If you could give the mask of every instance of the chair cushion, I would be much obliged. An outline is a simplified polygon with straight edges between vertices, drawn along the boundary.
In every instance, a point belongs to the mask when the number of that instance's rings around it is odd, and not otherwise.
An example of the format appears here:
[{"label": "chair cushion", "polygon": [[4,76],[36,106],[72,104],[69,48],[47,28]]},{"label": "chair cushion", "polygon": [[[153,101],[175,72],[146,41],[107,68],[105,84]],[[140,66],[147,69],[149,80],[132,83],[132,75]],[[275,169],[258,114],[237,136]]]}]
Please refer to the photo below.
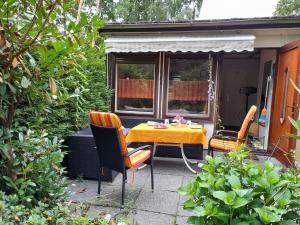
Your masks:
[{"label": "chair cushion", "polygon": [[[118,129],[119,137],[121,148],[121,150],[123,154],[127,154],[128,153],[126,141],[125,140],[123,126],[122,126],[120,118],[115,114],[113,113],[92,111],[89,113],[90,123],[98,126],[107,127],[117,128]],[[129,164],[129,162],[125,157],[125,164]]]},{"label": "chair cushion", "polygon": [[217,139],[218,138],[213,138],[212,140],[211,138],[210,145],[211,147],[222,150],[231,151],[236,150],[237,146],[238,146],[237,142],[233,141]]},{"label": "chair cushion", "polygon": [[242,141],[245,136],[248,126],[255,114],[257,110],[257,107],[254,105],[252,105],[247,114],[244,120],[240,130],[238,133],[238,139],[240,145]]},{"label": "chair cushion", "polygon": [[[149,150],[141,150],[128,157],[126,157],[125,162],[126,167],[130,168],[134,168],[138,166],[142,163],[149,159],[151,156],[151,151]],[[134,150],[134,148],[128,148],[128,150],[129,152]]]}]

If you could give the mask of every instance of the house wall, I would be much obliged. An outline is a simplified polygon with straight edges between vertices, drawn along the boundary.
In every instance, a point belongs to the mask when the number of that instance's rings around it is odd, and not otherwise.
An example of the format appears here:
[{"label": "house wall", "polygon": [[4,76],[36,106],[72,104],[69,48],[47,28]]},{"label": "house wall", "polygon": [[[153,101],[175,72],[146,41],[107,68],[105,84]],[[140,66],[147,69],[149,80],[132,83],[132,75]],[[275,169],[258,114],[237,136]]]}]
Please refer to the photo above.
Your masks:
[{"label": "house wall", "polygon": [[[220,112],[222,121],[224,125],[236,126],[240,126],[244,118],[245,114],[245,109],[246,99],[245,95],[239,93],[240,88],[244,86],[250,86],[257,87],[258,83],[259,67],[259,59],[244,58],[238,59],[227,59],[225,58],[222,63],[220,78],[220,85],[221,89],[220,100]],[[249,108],[252,104],[256,104],[257,94],[249,95],[248,104]]]}]

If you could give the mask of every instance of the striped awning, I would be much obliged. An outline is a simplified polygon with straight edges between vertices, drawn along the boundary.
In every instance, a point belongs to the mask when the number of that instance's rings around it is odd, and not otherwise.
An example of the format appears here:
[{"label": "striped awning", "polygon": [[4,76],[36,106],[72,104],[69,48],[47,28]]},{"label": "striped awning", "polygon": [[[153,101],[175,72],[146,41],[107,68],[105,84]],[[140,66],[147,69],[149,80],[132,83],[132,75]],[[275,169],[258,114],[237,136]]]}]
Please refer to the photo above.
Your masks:
[{"label": "striped awning", "polygon": [[105,41],[106,47],[106,53],[116,52],[117,53],[142,52],[211,52],[218,52],[223,51],[228,52],[237,51],[235,52],[248,51],[254,51],[254,45],[255,35],[217,35],[211,36],[195,34],[193,35],[175,35],[155,34],[157,35],[133,36],[115,36],[107,37]]}]

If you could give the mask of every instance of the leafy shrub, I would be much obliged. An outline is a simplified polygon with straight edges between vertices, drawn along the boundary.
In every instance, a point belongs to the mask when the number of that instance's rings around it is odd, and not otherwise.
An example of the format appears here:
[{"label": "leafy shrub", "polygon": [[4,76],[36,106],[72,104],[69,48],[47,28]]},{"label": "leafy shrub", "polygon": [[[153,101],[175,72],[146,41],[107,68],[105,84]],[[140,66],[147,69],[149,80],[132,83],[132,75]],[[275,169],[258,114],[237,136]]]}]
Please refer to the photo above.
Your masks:
[{"label": "leafy shrub", "polygon": [[0,191],[0,224],[7,225],[23,224],[24,225],[103,225],[116,224],[114,219],[110,223],[104,218],[100,215],[93,219],[89,219],[84,215],[72,215],[72,211],[71,211],[69,206],[58,203],[53,206],[40,202],[37,203],[36,206],[30,209],[23,205],[19,203],[18,195],[6,195]]},{"label": "leafy shrub", "polygon": [[[106,87],[105,74],[105,62],[103,40],[98,34],[97,30],[105,23],[96,15],[89,18],[82,12],[80,22],[75,23],[77,15],[76,6],[73,1],[60,1],[38,0],[26,1],[16,0],[12,1],[1,1],[0,6],[0,191],[4,192],[0,205],[6,205],[0,211],[0,224],[16,224],[19,218],[22,224],[68,224],[69,218],[60,206],[67,196],[65,179],[63,175],[64,171],[60,164],[63,158],[63,154],[61,150],[61,141],[67,134],[87,125],[87,112],[91,110],[105,110],[108,106],[107,101],[109,93]],[[79,217],[77,224],[84,224]],[[54,214],[49,216],[48,212]],[[49,218],[53,218],[54,223]]]},{"label": "leafy shrub", "polygon": [[270,162],[265,162],[263,167],[260,166],[247,159],[248,153],[243,150],[239,150],[231,152],[226,156],[220,156],[213,158],[209,156],[206,157],[208,164],[201,165],[202,171],[197,176],[195,180],[185,184],[179,189],[179,193],[184,196],[189,196],[189,198],[184,204],[184,208],[193,212],[195,216],[190,217],[188,223],[200,225],[203,224],[212,225],[221,224],[250,225],[270,224],[287,225],[295,225],[300,223],[300,217],[299,213],[300,205],[300,176],[297,171],[287,170],[274,165]]},{"label": "leafy shrub", "polygon": [[20,127],[17,135],[19,140],[13,140],[14,150],[14,167],[18,178],[14,181],[9,176],[3,176],[3,181],[6,183],[0,184],[2,189],[9,193],[16,193],[18,197],[19,203],[29,207],[36,204],[40,201],[50,205],[55,204],[65,199],[67,195],[66,188],[66,180],[63,176],[64,172],[60,165],[63,159],[64,154],[60,151],[61,143],[57,138],[49,139],[46,133],[43,133],[39,135],[31,130],[27,130],[25,134],[22,133]]}]

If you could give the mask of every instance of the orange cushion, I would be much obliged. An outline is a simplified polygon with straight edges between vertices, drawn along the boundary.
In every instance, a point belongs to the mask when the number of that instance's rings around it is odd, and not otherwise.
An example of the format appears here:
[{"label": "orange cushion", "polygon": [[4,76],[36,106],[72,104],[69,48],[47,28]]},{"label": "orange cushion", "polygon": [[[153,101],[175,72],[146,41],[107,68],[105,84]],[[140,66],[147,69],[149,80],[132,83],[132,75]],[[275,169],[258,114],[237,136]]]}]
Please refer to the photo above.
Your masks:
[{"label": "orange cushion", "polygon": [[[136,167],[147,160],[151,157],[151,151],[149,150],[141,150],[137,152],[130,156],[125,158],[125,163],[126,167],[130,168],[134,168]],[[128,148],[128,150],[129,152],[134,150],[134,148]]]},{"label": "orange cushion", "polygon": [[245,135],[249,124],[253,118],[256,112],[257,108],[255,105],[252,105],[247,114],[244,120],[240,130],[238,133],[238,138],[239,144],[241,143],[243,138],[244,138]]},{"label": "orange cushion", "polygon": [[[121,150],[123,154],[127,154],[128,153],[127,146],[123,132],[123,129],[120,118],[115,114],[113,113],[92,111],[89,113],[90,123],[98,126],[109,127],[117,128],[118,129],[119,137],[121,148]],[[130,164],[130,163],[125,157],[125,164]]]},{"label": "orange cushion", "polygon": [[234,141],[224,140],[213,138],[210,142],[210,146],[217,149],[231,151],[236,150],[237,146],[238,146],[237,142]]}]

